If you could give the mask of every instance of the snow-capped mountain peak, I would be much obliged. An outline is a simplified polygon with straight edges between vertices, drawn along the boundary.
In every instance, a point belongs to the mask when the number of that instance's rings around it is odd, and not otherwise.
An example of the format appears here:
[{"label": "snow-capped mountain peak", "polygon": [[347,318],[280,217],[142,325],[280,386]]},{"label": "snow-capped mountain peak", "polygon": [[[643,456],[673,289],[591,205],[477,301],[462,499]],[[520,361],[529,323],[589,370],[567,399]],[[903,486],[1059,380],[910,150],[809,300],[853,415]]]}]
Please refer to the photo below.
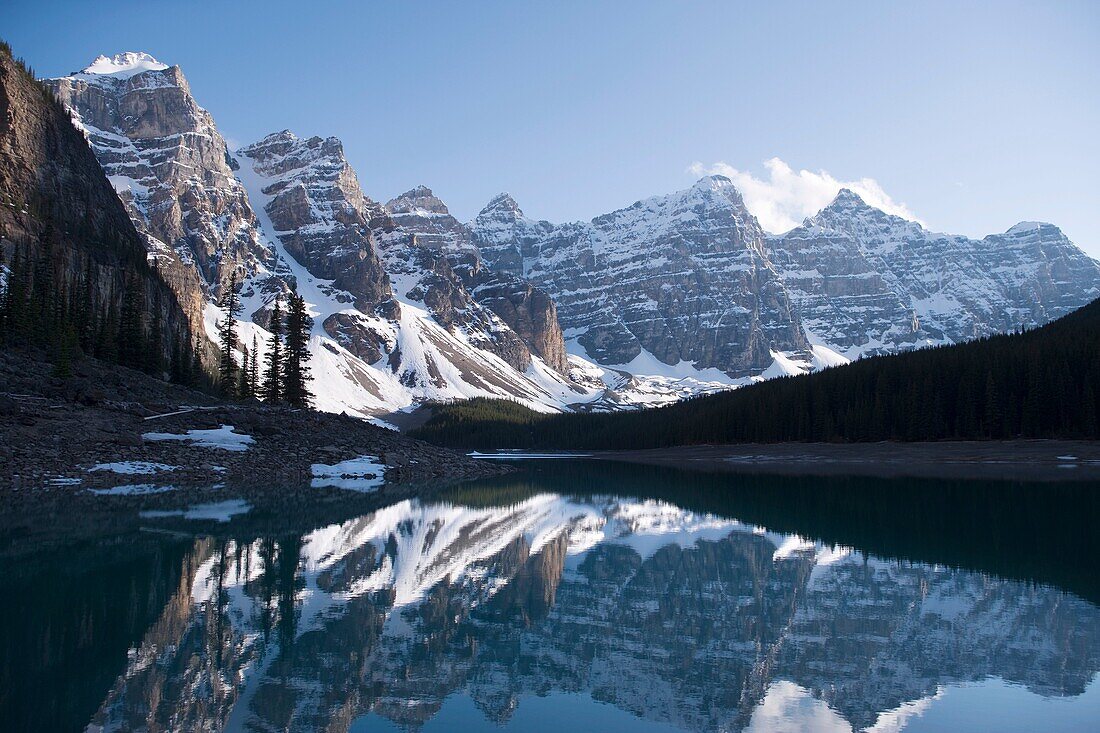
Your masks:
[{"label": "snow-capped mountain peak", "polygon": [[508,192],[502,192],[489,201],[489,202],[479,213],[478,217],[506,215],[517,219],[526,218],[523,212],[513,197]]},{"label": "snow-capped mountain peak", "polygon": [[814,215],[805,219],[801,226],[791,232],[797,232],[801,229],[816,229],[842,233],[856,238],[879,237],[921,236],[927,233],[922,224],[886,212],[866,202],[860,195],[848,188],[842,188],[831,202]]},{"label": "snow-capped mountain peak", "polygon": [[1061,230],[1056,226],[1047,222],[1029,221],[1022,221],[1007,229],[1005,235],[1016,235],[1028,233],[1039,230],[1048,228],[1061,235]]},{"label": "snow-capped mountain peak", "polygon": [[102,55],[97,57],[79,73],[89,75],[111,76],[121,79],[125,79],[145,71],[161,71],[169,68],[169,66],[159,61],[150,54],[143,52],[128,51],[109,57]]},{"label": "snow-capped mountain peak", "polygon": [[449,215],[449,211],[443,201],[436,197],[431,189],[424,185],[420,185],[402,194],[387,202],[386,209],[392,214],[423,214]]},{"label": "snow-capped mountain peak", "polygon": [[291,145],[297,142],[300,138],[292,131],[288,129],[284,129],[280,131],[271,133],[249,147],[254,148],[265,147],[278,144]]},{"label": "snow-capped mountain peak", "polygon": [[848,188],[841,188],[836,195],[833,200],[828,206],[831,207],[854,206],[869,206],[857,193]]},{"label": "snow-capped mountain peak", "polygon": [[701,177],[692,187],[698,190],[719,190],[729,188],[733,188],[736,190],[732,180],[726,176],[718,174],[714,174]]}]

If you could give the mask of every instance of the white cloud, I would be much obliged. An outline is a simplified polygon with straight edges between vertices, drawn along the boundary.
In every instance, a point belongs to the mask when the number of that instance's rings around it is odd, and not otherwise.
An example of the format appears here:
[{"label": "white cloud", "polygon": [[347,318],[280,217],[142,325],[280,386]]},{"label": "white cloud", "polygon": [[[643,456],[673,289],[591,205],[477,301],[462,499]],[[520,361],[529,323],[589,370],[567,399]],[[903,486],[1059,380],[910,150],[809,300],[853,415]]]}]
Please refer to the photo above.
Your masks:
[{"label": "white cloud", "polygon": [[720,174],[731,179],[743,196],[746,205],[767,232],[782,233],[802,223],[803,219],[816,213],[830,202],[841,188],[847,188],[858,194],[865,202],[888,213],[915,221],[920,221],[903,203],[895,202],[874,179],[866,178],[850,181],[841,181],[825,171],[812,172],[804,169],[796,172],[784,160],[774,157],[764,162],[767,173],[766,178],[758,178],[749,172],[739,170],[723,162],[708,165],[698,162],[692,164],[687,170],[697,176]]}]

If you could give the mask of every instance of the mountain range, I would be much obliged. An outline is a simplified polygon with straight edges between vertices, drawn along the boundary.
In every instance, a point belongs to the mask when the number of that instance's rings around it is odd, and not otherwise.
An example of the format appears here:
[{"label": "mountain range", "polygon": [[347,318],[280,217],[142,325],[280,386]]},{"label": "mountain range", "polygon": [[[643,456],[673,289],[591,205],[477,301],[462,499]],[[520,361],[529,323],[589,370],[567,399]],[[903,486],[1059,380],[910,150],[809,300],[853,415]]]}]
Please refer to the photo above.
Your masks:
[{"label": "mountain range", "polygon": [[81,71],[45,82],[81,129],[195,332],[214,338],[224,289],[237,282],[246,313],[240,336],[243,351],[264,350],[271,302],[294,288],[303,294],[316,321],[310,342],[318,408],[375,419],[429,402],[479,397],[510,398],[539,411],[604,410],[656,404],[877,355],[1037,326],[1100,297],[1100,267],[1051,224],[1023,223],[980,240],[930,232],[919,224],[874,209],[848,189],[804,224],[780,236],[765,233],[729,179],[710,175],[684,191],[655,197],[585,222],[557,224],[529,219],[507,193],[495,197],[471,223],[458,221],[428,187],[418,187],[383,204],[368,197],[336,138],[300,137],[285,129],[231,152],[210,114],[198,104],[181,70],[140,52],[98,58]]}]

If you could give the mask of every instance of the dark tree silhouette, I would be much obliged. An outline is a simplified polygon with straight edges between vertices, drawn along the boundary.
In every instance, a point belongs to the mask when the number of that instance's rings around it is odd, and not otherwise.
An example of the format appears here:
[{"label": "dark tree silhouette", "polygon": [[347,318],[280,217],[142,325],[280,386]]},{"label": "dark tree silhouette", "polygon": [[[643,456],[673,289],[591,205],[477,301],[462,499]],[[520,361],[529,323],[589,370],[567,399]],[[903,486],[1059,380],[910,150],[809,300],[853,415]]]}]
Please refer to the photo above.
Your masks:
[{"label": "dark tree silhouette", "polygon": [[310,408],[313,397],[308,385],[312,378],[309,363],[310,355],[308,345],[313,322],[312,318],[308,315],[304,299],[296,293],[292,293],[289,298],[286,325],[286,337],[283,376],[284,380],[284,399],[291,407]]},{"label": "dark tree silhouette", "polygon": [[235,392],[238,386],[236,378],[237,368],[234,352],[237,345],[236,321],[241,309],[240,303],[236,290],[237,281],[235,273],[233,274],[222,298],[221,306],[225,311],[225,317],[219,325],[219,347],[220,351],[219,366],[219,379],[222,391],[227,395]]},{"label": "dark tree silhouette", "polygon": [[283,319],[280,303],[278,297],[273,302],[269,329],[271,336],[267,353],[265,357],[265,368],[261,395],[265,401],[274,403],[283,400],[283,373],[282,339]]}]

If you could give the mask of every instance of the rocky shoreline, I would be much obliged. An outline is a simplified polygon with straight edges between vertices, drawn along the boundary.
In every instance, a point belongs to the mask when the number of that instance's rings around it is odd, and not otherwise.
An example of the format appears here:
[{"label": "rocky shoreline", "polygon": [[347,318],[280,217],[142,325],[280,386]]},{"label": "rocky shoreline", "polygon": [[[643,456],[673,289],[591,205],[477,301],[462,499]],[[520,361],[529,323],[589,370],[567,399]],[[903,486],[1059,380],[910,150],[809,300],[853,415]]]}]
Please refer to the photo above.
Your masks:
[{"label": "rocky shoreline", "polygon": [[0,500],[8,514],[23,507],[38,510],[51,506],[67,510],[91,504],[151,509],[232,494],[253,500],[292,506],[354,493],[340,488],[311,487],[314,463],[329,466],[368,456],[385,469],[384,493],[409,493],[411,487],[442,484],[503,473],[512,469],[494,462],[477,461],[457,452],[411,439],[357,418],[282,407],[269,407],[259,402],[227,404],[210,395],[155,380],[141,373],[85,359],[74,365],[71,378],[52,377],[53,367],[38,353],[0,353]]}]

